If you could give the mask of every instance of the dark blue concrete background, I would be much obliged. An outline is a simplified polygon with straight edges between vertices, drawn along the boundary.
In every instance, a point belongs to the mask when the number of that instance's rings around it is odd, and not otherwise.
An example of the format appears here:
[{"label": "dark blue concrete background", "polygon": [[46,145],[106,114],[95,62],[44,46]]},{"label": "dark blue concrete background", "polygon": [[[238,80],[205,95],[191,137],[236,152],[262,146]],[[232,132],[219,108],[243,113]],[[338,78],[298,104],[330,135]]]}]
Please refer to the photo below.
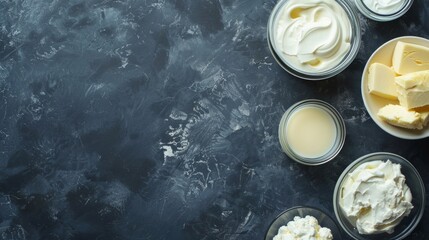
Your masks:
[{"label": "dark blue concrete background", "polygon": [[[377,127],[364,108],[360,93],[360,78],[366,60],[377,47],[389,39],[404,35],[429,36],[429,1],[416,1],[409,12],[399,20],[387,23],[377,23],[361,17],[363,40],[358,57],[342,74],[326,81],[308,82],[293,77],[281,69],[270,55],[266,41],[266,23],[275,1],[230,0],[0,0],[0,239],[130,239],[261,239],[273,218],[283,210],[298,205],[316,206],[332,214],[332,194],[336,180],[348,164],[361,155],[377,151],[387,151],[399,154],[410,160],[419,170],[425,182],[429,184],[429,140],[409,141],[392,137]],[[282,153],[277,138],[277,127],[283,112],[292,104],[305,98],[318,98],[333,104],[345,119],[348,133],[344,149],[334,161],[319,167],[305,167],[294,162]],[[429,239],[429,210],[426,206],[426,214],[410,239]]]}]

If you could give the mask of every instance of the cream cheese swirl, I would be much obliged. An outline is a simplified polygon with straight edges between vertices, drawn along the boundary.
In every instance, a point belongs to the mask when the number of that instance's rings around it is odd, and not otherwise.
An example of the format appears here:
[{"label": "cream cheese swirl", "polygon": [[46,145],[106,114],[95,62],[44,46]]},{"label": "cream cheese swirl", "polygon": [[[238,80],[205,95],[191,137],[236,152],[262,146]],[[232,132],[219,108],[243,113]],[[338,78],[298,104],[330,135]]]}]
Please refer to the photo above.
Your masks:
[{"label": "cream cheese swirl", "polygon": [[351,41],[352,29],[349,17],[341,6],[334,0],[290,0],[281,9],[275,21],[276,29],[274,36],[274,44],[281,52],[282,58],[295,68],[300,71],[313,73],[332,69],[340,63],[348,52],[351,46]]},{"label": "cream cheese swirl", "polygon": [[400,164],[395,164],[388,160],[386,161],[373,161],[364,163],[356,168],[353,172],[349,173],[344,182],[341,188],[341,196],[339,201],[341,208],[352,224],[354,224],[360,234],[392,233],[394,229],[404,217],[408,215],[413,207],[412,202],[412,195],[409,188],[405,182],[405,176],[401,173]]},{"label": "cream cheese swirl", "polygon": [[392,14],[400,10],[403,5],[404,7],[405,0],[363,0],[364,4],[371,10],[379,14]]}]

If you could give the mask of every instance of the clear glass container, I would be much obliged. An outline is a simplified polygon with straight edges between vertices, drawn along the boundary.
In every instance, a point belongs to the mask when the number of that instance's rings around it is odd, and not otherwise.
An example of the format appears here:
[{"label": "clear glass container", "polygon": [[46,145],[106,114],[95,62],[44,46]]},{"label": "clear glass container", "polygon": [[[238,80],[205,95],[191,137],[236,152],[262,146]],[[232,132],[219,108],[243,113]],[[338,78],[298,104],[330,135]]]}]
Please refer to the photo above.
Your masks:
[{"label": "clear glass container", "polygon": [[396,11],[389,14],[386,14],[378,13],[372,10],[365,4],[363,0],[355,0],[355,2],[356,6],[361,13],[368,18],[369,18],[376,21],[383,22],[395,20],[403,15],[409,10],[413,3],[413,0],[405,0],[402,6]]},{"label": "clear glass container", "polygon": [[273,221],[270,225],[265,236],[265,240],[272,240],[275,235],[277,235],[279,228],[284,225],[293,220],[295,216],[304,217],[308,215],[317,218],[318,222],[321,227],[325,227],[330,229],[334,239],[343,239],[339,228],[333,219],[327,214],[320,210],[316,208],[310,207],[298,206],[286,210],[278,215]]},{"label": "clear glass container", "polygon": [[283,57],[281,52],[275,45],[274,36],[276,20],[283,7],[289,0],[280,0],[275,6],[270,15],[267,28],[267,37],[269,49],[277,63],[285,70],[295,76],[307,80],[323,80],[337,75],[350,65],[357,55],[361,44],[361,29],[358,15],[354,9],[350,4],[348,0],[336,0],[337,3],[343,8],[349,19],[351,24],[351,40],[350,44],[351,46],[341,62],[335,66],[328,70],[315,72],[309,72],[303,71],[294,67]]},{"label": "clear glass container", "polygon": [[[353,162],[343,171],[336,184],[333,196],[333,204],[336,217],[343,230],[351,237],[358,240],[374,240],[378,239],[393,240],[398,240],[406,238],[415,228],[417,226],[423,215],[425,204],[425,186],[417,170],[411,163],[401,156],[392,153],[382,152],[378,152],[376,153],[372,153],[361,157]],[[357,227],[353,226],[344,214],[339,203],[342,186],[348,174],[354,171],[357,167],[366,162],[374,161],[379,160],[385,161],[389,159],[392,163],[401,164],[401,171],[405,178],[406,183],[410,189],[412,196],[412,203],[414,207],[409,215],[403,218],[399,224],[394,228],[394,232],[392,234],[384,233],[380,234],[364,235],[359,234]]]},{"label": "clear glass container", "polygon": [[[287,109],[280,121],[278,134],[281,147],[284,152],[292,159],[299,163],[311,166],[321,165],[331,160],[336,157],[342,148],[344,144],[346,136],[346,129],[344,121],[340,114],[334,107],[327,103],[323,101],[315,99],[308,99],[296,103]],[[331,148],[324,154],[320,156],[312,158],[303,156],[292,149],[292,148],[288,142],[287,133],[287,126],[291,116],[296,112],[306,107],[315,107],[325,111],[332,119],[334,123],[336,132],[334,142]]]}]

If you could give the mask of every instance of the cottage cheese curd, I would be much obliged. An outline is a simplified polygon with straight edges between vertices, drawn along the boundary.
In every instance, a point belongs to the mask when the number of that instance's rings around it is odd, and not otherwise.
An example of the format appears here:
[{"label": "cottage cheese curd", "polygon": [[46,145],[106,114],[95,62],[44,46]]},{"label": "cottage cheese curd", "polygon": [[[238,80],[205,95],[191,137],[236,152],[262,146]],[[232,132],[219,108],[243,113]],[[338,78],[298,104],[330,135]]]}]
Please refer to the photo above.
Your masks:
[{"label": "cottage cheese curd", "polygon": [[333,239],[333,237],[330,229],[325,227],[321,227],[315,217],[307,215],[303,218],[298,216],[294,217],[294,220],[287,223],[287,226],[282,226],[279,230],[277,235],[272,239],[275,240],[329,240]]},{"label": "cottage cheese curd", "polygon": [[363,0],[364,3],[370,10],[379,14],[392,14],[398,11],[404,6],[405,2],[405,0]]},{"label": "cottage cheese curd", "polygon": [[290,0],[283,6],[274,22],[275,27],[274,38],[274,44],[280,52],[281,57],[293,67],[300,71],[313,73],[332,69],[340,63],[351,48],[351,44],[352,28],[350,20],[342,7],[334,0]]},{"label": "cottage cheese curd", "polygon": [[364,163],[358,167],[346,177],[345,181],[341,188],[340,205],[342,210],[348,218],[350,222],[356,226],[360,234],[392,233],[395,227],[404,217],[408,215],[413,207],[411,202],[412,196],[409,188],[405,182],[405,177],[401,172],[401,165],[392,163],[390,160],[384,161],[378,160]]}]

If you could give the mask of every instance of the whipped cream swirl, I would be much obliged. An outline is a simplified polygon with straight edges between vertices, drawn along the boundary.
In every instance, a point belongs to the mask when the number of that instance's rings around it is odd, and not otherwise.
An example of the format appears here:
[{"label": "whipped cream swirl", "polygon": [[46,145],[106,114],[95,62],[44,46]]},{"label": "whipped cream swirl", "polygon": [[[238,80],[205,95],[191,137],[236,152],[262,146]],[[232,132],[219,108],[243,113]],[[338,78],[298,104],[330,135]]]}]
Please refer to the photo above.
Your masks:
[{"label": "whipped cream swirl", "polygon": [[338,65],[343,59],[351,47],[352,29],[350,19],[342,7],[334,0],[290,0],[283,6],[275,20],[276,29],[274,33],[274,44],[281,52],[280,56],[296,69],[301,71],[314,73],[331,69]]}]

